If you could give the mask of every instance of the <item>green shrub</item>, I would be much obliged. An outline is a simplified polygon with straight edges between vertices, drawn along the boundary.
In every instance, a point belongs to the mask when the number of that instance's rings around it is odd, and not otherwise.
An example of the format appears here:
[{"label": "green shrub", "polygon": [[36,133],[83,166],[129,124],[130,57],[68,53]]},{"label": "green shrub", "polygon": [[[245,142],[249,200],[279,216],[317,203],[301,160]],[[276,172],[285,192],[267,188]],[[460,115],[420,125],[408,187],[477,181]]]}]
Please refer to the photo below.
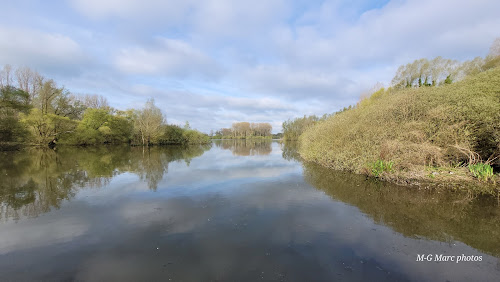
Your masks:
[{"label": "green shrub", "polygon": [[372,173],[375,177],[379,177],[384,172],[393,172],[393,170],[394,162],[390,161],[379,160],[371,164],[371,171]]},{"label": "green shrub", "polygon": [[210,138],[205,134],[198,131],[196,130],[188,129],[183,132],[184,143],[189,144],[207,144],[211,142]]},{"label": "green shrub", "polygon": [[175,125],[164,125],[162,128],[162,133],[159,137],[157,143],[162,145],[171,144],[207,144],[211,142],[210,137],[203,133],[196,130],[183,128],[179,126]]},{"label": "green shrub", "polygon": [[485,180],[486,181],[491,178],[493,177],[493,168],[488,164],[482,163],[479,163],[475,164],[471,164],[468,166],[469,170],[473,175],[475,177],[481,180]]}]

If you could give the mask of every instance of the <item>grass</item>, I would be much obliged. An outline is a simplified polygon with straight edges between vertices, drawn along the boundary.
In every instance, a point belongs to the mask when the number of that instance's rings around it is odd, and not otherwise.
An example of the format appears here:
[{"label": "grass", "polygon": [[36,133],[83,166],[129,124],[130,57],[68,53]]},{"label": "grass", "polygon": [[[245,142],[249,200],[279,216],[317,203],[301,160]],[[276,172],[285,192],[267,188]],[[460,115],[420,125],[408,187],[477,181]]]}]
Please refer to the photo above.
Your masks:
[{"label": "grass", "polygon": [[[379,168],[373,173],[372,166],[379,160],[390,160],[394,162],[393,173],[403,177],[418,176],[429,179],[425,174],[426,167],[454,168],[459,164],[470,164],[472,158],[478,161],[487,159],[500,153],[500,67],[469,77],[462,81],[448,85],[397,90],[381,90],[371,97],[363,100],[353,109],[335,115],[306,130],[300,137],[300,155],[306,160],[315,162],[329,168],[368,174],[380,172]],[[495,164],[500,165],[498,158]]]},{"label": "grass", "polygon": [[469,170],[473,175],[475,177],[481,180],[487,181],[489,179],[493,178],[493,168],[488,164],[482,163],[478,163],[476,164],[471,164],[468,166]]},{"label": "grass", "polygon": [[390,161],[378,160],[377,161],[371,164],[371,171],[374,176],[377,177],[381,176],[384,172],[393,172],[393,170],[394,162]]}]

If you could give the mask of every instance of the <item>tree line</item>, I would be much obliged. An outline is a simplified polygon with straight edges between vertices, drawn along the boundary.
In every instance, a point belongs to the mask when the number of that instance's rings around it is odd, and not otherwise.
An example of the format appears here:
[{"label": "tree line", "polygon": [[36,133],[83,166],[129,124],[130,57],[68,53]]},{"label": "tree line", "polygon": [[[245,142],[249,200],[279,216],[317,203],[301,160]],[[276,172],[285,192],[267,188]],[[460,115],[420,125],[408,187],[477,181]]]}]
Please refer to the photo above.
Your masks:
[{"label": "tree line", "polygon": [[111,108],[105,97],[98,95],[75,95],[65,88],[57,85],[54,80],[45,78],[37,72],[25,67],[14,69],[9,65],[5,65],[0,72],[0,144],[28,144],[51,145],[60,144],[83,145],[128,143],[135,145],[170,144],[205,143],[209,142],[209,136],[191,128],[168,124],[162,112],[155,104],[153,99],[148,100],[142,109],[129,109],[124,111]]},{"label": "tree line", "polygon": [[401,65],[398,69],[392,81],[392,86],[396,88],[425,87],[430,87],[445,84],[450,84],[454,81],[458,81],[470,75],[474,75],[500,65],[500,38],[497,38],[490,48],[489,54],[485,58],[479,57],[463,62],[443,58],[439,56],[431,60],[424,58],[418,59],[405,65]]},{"label": "tree line", "polygon": [[267,123],[259,123],[241,122],[237,122],[232,124],[231,128],[223,128],[215,132],[215,134],[212,134],[212,138],[217,139],[239,139],[262,138],[272,138],[272,128],[271,124]]}]

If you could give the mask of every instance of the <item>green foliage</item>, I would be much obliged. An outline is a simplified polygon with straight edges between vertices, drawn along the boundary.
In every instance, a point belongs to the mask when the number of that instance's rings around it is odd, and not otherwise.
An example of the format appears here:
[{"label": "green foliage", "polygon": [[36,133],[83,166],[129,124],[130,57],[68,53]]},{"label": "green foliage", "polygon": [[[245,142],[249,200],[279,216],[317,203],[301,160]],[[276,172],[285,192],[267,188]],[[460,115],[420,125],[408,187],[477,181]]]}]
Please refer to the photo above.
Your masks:
[{"label": "green foliage", "polygon": [[[360,173],[366,172],[363,166],[375,159],[389,159],[394,161],[399,171],[421,171],[422,166],[449,166],[461,162],[469,162],[467,152],[476,152],[481,160],[500,155],[500,151],[500,68],[496,68],[478,74],[452,84],[438,87],[424,87],[387,91],[382,95],[367,99],[351,110],[334,115],[323,122],[319,122],[305,131],[300,138],[301,144],[300,153],[303,158],[334,169],[349,170]],[[499,164],[498,157],[495,161]]]},{"label": "green foliage", "polygon": [[452,82],[452,80],[451,75],[448,75],[444,81],[445,84],[451,84]]},{"label": "green foliage", "polygon": [[282,123],[283,133],[283,140],[298,140],[299,136],[306,130],[314,125],[321,120],[321,119],[314,115],[306,117],[304,114],[304,117],[291,120],[290,119]]},{"label": "green foliage", "polygon": [[108,120],[104,128],[101,129],[105,137],[105,143],[129,143],[131,139],[131,135],[133,131],[133,124],[127,117],[123,116],[115,115],[111,115]]},{"label": "green foliage", "polygon": [[9,108],[20,112],[24,112],[24,113],[28,112],[31,107],[29,103],[29,94],[21,89],[16,88],[12,86],[6,86],[0,88],[0,108]]},{"label": "green foliage", "polygon": [[393,170],[394,162],[390,161],[378,160],[377,161],[371,164],[371,171],[374,176],[377,177],[381,176],[384,172],[393,172]]},{"label": "green foliage", "polygon": [[125,116],[117,115],[113,115],[106,109],[88,108],[85,112],[82,119],[79,123],[74,134],[71,135],[61,142],[68,144],[87,145],[110,143],[126,143],[130,141],[133,126],[131,121]]},{"label": "green foliage", "polygon": [[210,143],[210,139],[207,135],[200,132],[196,130],[188,129],[189,130],[184,130],[183,135],[184,143],[189,144],[203,144]]},{"label": "green foliage", "polygon": [[54,114],[44,114],[39,108],[34,108],[27,115],[21,114],[21,122],[30,130],[31,134],[31,139],[34,143],[41,144],[47,144],[52,141],[57,139],[59,135],[67,133],[73,131],[76,126],[77,122],[66,117],[59,116]]},{"label": "green foliage", "polygon": [[184,142],[183,132],[184,130],[180,126],[174,125],[166,125],[161,129],[162,133],[159,138],[158,141],[159,144],[183,144]]},{"label": "green foliage", "polygon": [[19,117],[19,113],[13,109],[5,108],[0,108],[0,142],[24,142],[28,133],[24,125],[20,122]]},{"label": "green foliage", "polygon": [[107,110],[91,108],[90,108],[85,111],[85,112],[79,126],[90,129],[95,130],[97,130],[102,126],[108,121],[110,115]]},{"label": "green foliage", "polygon": [[74,135],[70,137],[67,143],[80,145],[99,144],[104,143],[105,139],[104,135],[110,131],[109,128],[101,128],[103,127],[107,127],[106,124],[110,118],[110,114],[106,110],[100,109],[88,108],[85,112],[82,119],[79,123]]},{"label": "green foliage", "polygon": [[[0,144],[4,148],[11,147],[21,143],[47,144],[51,146],[57,143],[72,145],[87,145],[128,143],[145,145],[156,144],[204,144],[210,141],[207,135],[192,129],[187,121],[184,128],[167,124],[162,112],[155,104],[153,98],[147,101],[144,108],[137,110],[118,111],[110,107],[104,97],[97,95],[91,95],[75,96],[63,87],[58,87],[54,80],[44,78],[36,72],[26,68],[20,68],[15,71],[18,81],[19,88],[11,86],[13,80],[7,78],[1,83],[0,92]],[[265,128],[261,126],[266,124],[248,124],[252,129],[260,134],[268,130],[270,136],[270,126]],[[2,71],[6,77],[12,77],[12,69],[10,65],[6,65]]]},{"label": "green foliage", "polygon": [[161,129],[162,134],[158,137],[158,144],[207,144],[211,142],[209,136],[196,130],[183,128],[179,126],[175,125],[164,125]]},{"label": "green foliage", "polygon": [[23,142],[27,136],[28,132],[20,121],[19,114],[22,113],[27,113],[31,107],[29,103],[29,94],[21,90],[11,86],[7,86],[0,89],[0,142]]},{"label": "green foliage", "polygon": [[469,164],[468,168],[471,173],[472,173],[474,177],[478,178],[479,180],[483,180],[487,181],[489,179],[493,177],[493,168],[488,164],[482,163],[478,163],[476,164]]}]

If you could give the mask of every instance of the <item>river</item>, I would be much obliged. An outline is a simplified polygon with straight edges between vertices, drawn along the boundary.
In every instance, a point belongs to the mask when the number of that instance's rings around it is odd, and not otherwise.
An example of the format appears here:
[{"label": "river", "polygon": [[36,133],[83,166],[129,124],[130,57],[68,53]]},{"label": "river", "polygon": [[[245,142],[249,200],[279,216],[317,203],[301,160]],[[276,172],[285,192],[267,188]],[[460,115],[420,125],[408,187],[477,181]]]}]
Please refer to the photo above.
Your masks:
[{"label": "river", "polygon": [[277,142],[217,140],[212,144],[200,146],[132,147],[124,146],[80,147],[59,147],[54,150],[34,148],[0,154],[0,281],[298,281],[500,281],[500,210],[497,199],[480,197],[467,193],[398,186],[369,179],[359,175],[332,171],[300,160],[294,148]]}]

